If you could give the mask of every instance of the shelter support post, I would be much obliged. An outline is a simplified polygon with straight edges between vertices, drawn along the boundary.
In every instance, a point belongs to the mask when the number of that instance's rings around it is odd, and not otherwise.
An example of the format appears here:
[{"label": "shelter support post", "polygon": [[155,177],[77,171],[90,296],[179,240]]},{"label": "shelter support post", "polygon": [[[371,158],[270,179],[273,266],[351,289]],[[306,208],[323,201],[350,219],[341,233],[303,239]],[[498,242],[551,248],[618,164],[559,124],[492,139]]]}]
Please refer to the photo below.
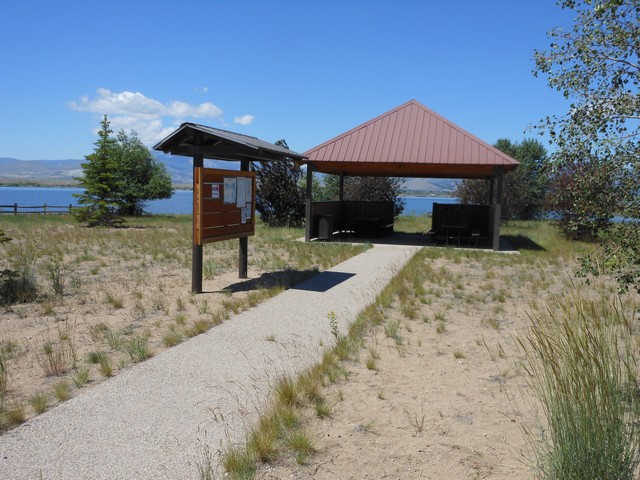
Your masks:
[{"label": "shelter support post", "polygon": [[[239,237],[239,278],[244,279],[248,278],[248,237]],[[241,160],[240,169],[242,171],[249,171],[249,160]]]},{"label": "shelter support post", "polygon": [[493,199],[493,237],[492,242],[494,251],[499,251],[500,243],[501,210],[503,180],[503,167],[498,165],[495,169],[494,177],[495,179],[495,199]]},{"label": "shelter support post", "polygon": [[306,190],[306,198],[305,225],[305,242],[309,242],[311,240],[312,220],[311,216],[312,198],[312,189],[313,167],[311,163],[307,163]]},{"label": "shelter support post", "polygon": [[[194,221],[193,234],[192,259],[192,292],[197,294],[202,293],[203,263],[203,244],[196,245],[196,238],[195,223]],[[197,188],[196,183],[196,168],[203,167],[204,163],[204,159],[203,155],[195,155],[193,158],[193,192],[196,192]],[[196,210],[195,193],[194,195],[193,215],[195,219],[197,214]]]},{"label": "shelter support post", "polygon": [[339,179],[339,200],[342,202],[344,199],[344,180],[345,174],[343,173],[341,173]]},{"label": "shelter support post", "polygon": [[488,205],[492,206],[494,203],[494,179],[493,177],[487,180],[489,188]]}]

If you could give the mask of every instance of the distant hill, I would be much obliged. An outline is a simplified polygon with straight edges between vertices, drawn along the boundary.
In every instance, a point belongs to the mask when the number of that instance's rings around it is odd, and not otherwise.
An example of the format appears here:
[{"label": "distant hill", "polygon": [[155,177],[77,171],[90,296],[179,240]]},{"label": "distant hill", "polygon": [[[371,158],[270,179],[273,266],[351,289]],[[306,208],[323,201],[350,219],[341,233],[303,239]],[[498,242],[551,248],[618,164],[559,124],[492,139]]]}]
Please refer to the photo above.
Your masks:
[{"label": "distant hill", "polygon": [[82,160],[38,160],[26,161],[9,158],[0,158],[0,177],[15,179],[30,179],[39,178],[62,179],[70,179],[81,174],[82,170],[80,166]]},{"label": "distant hill", "polygon": [[[87,160],[20,160],[12,158],[0,158],[0,178],[8,180],[69,180],[82,175],[81,164]],[[173,156],[156,152],[155,157],[164,164],[174,184],[190,184],[192,180],[192,159],[188,157]],[[450,179],[406,178],[402,191],[446,194],[454,191],[459,181]],[[216,160],[206,160],[205,167],[234,170],[239,168],[237,162],[231,162]]]},{"label": "distant hill", "polygon": [[403,186],[403,190],[408,191],[433,192],[434,193],[453,193],[460,182],[460,180],[454,179],[442,179],[420,178],[406,178]]},{"label": "distant hill", "polygon": [[[0,178],[18,180],[68,180],[82,175],[81,163],[87,160],[20,160],[12,158],[0,158]],[[192,182],[192,159],[188,157],[181,157],[162,154],[156,154],[155,157],[165,165],[167,170],[175,184],[187,184]],[[232,169],[238,169],[236,162],[214,161],[206,160],[206,166],[213,168]]]}]

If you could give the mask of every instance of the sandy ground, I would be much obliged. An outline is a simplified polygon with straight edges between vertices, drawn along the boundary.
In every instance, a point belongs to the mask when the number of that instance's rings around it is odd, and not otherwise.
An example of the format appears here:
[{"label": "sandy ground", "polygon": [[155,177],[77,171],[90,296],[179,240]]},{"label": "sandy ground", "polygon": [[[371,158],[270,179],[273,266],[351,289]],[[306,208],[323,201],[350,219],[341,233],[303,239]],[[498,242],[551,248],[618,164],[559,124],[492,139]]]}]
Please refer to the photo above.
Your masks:
[{"label": "sandy ground", "polygon": [[[36,301],[0,307],[0,352],[6,360],[6,392],[0,392],[0,431],[11,428],[21,421],[37,415],[34,398],[46,398],[45,410],[60,403],[55,387],[66,384],[70,398],[139,362],[207,329],[277,293],[268,289],[278,284],[283,287],[300,282],[311,275],[310,266],[298,267],[299,261],[291,258],[291,247],[279,248],[283,241],[253,239],[250,243],[249,279],[238,278],[238,240],[208,245],[205,252],[203,294],[191,295],[191,255],[188,222],[172,228],[170,219],[157,227],[110,230],[88,229],[70,223],[44,223],[37,232],[4,228],[14,241],[0,245],[0,268],[16,268],[21,259],[31,258],[40,295]],[[58,265],[63,294],[55,295],[50,272],[51,265]],[[97,353],[106,358],[107,368],[88,359]]]},{"label": "sandy ground", "polygon": [[[369,337],[367,347],[361,351],[358,358],[345,364],[349,378],[325,389],[326,400],[333,407],[330,415],[320,420],[310,408],[306,413],[308,426],[316,441],[316,454],[304,465],[298,465],[294,458],[286,458],[274,464],[261,466],[258,479],[286,479],[528,479],[533,477],[533,459],[521,427],[536,425],[536,404],[525,381],[515,338],[525,334],[529,321],[528,312],[545,303],[571,283],[573,264],[553,265],[542,263],[532,265],[512,256],[489,256],[452,260],[445,257],[425,260],[425,266],[434,272],[432,279],[423,283],[424,293],[416,295],[415,309],[404,307],[397,301],[387,313],[387,328],[381,328]],[[396,336],[389,329],[388,324],[399,324]]]}]

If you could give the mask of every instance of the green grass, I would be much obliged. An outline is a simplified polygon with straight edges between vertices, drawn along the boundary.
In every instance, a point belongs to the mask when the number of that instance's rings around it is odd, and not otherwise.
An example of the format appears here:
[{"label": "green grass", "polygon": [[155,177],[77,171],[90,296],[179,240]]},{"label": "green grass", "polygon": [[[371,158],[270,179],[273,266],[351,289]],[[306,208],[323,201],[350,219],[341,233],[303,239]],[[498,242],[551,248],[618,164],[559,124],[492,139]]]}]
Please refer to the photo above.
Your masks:
[{"label": "green grass", "polygon": [[420,402],[420,406],[419,411],[411,411],[405,407],[404,411],[409,423],[413,429],[416,434],[420,434],[424,431],[426,415],[424,411],[424,398]]},{"label": "green grass", "polygon": [[29,403],[36,414],[41,414],[45,412],[48,408],[48,399],[46,395],[42,393],[36,393],[29,399]]},{"label": "green grass", "polygon": [[127,352],[132,360],[137,363],[145,360],[153,356],[153,352],[150,350],[149,343],[147,335],[142,334],[138,334],[131,337],[128,342],[126,348]]},{"label": "green grass", "polygon": [[212,322],[204,319],[199,319],[194,321],[191,327],[187,330],[186,334],[190,337],[196,336],[206,332],[212,327]]},{"label": "green grass", "polygon": [[124,344],[123,335],[119,332],[113,330],[107,326],[103,324],[104,326],[102,331],[104,340],[109,347],[115,350],[123,350]]},{"label": "green grass", "polygon": [[430,230],[431,226],[431,219],[426,215],[414,216],[416,215],[401,215],[394,223],[394,231],[401,233],[411,233],[409,234],[418,233],[423,234]]},{"label": "green grass", "polygon": [[300,393],[294,380],[290,376],[285,376],[278,380],[275,386],[275,396],[277,404],[279,404],[290,407],[298,406],[300,403]]},{"label": "green grass", "polygon": [[163,337],[163,343],[165,347],[170,347],[174,346],[178,344],[182,341],[183,337],[181,333],[175,329],[176,328],[172,325],[167,333]]},{"label": "green grass", "polygon": [[374,371],[378,370],[377,361],[376,357],[375,357],[371,354],[369,354],[365,362],[365,365],[368,370],[372,370]]},{"label": "green grass", "polygon": [[253,479],[256,471],[256,458],[252,455],[250,451],[243,447],[233,446],[226,449],[222,458],[222,465],[224,469],[232,480],[237,480]]},{"label": "green grass", "polygon": [[85,386],[90,379],[90,371],[85,368],[79,368],[72,377],[72,380],[77,388],[81,388]]},{"label": "green grass", "polygon": [[75,363],[75,353],[73,345],[69,340],[46,340],[36,352],[36,358],[38,363],[44,371],[46,376],[60,376],[67,372]]},{"label": "green grass", "polygon": [[386,336],[386,337],[396,339],[399,337],[400,320],[393,320],[395,321],[390,321],[385,324],[384,327],[384,332]]},{"label": "green grass", "polygon": [[124,308],[124,300],[120,297],[114,296],[116,295],[111,292],[106,292],[105,295],[105,301],[115,309],[120,309]]},{"label": "green grass", "polygon": [[13,426],[18,425],[26,421],[26,412],[24,406],[20,403],[14,403],[4,410],[5,421],[9,426]]},{"label": "green grass", "polygon": [[57,382],[52,385],[52,389],[54,396],[58,401],[62,402],[68,400],[70,397],[70,388],[68,382],[62,380]]},{"label": "green grass", "polygon": [[259,428],[255,429],[250,433],[247,445],[248,452],[260,461],[267,463],[272,463],[277,459],[278,451],[278,441],[282,433],[282,427],[277,415],[269,414],[260,418]]},{"label": "green grass", "polygon": [[106,354],[104,352],[100,351],[91,351],[87,356],[87,362],[93,364],[99,364],[101,363],[108,358]]},{"label": "green grass", "polygon": [[104,358],[100,360],[99,365],[99,369],[101,374],[105,377],[109,377],[113,376],[113,368],[110,361],[109,357],[105,356]]},{"label": "green grass", "polygon": [[287,445],[295,454],[297,464],[305,464],[309,456],[315,449],[315,445],[309,434],[305,431],[301,429],[297,429],[290,433],[286,440]]},{"label": "green grass", "polygon": [[8,386],[9,372],[9,361],[11,357],[5,349],[1,347],[0,352],[0,404],[2,404],[6,395]]},{"label": "green grass", "polygon": [[333,406],[327,403],[323,400],[320,400],[315,403],[315,413],[317,417],[322,419],[330,416],[333,410]]}]

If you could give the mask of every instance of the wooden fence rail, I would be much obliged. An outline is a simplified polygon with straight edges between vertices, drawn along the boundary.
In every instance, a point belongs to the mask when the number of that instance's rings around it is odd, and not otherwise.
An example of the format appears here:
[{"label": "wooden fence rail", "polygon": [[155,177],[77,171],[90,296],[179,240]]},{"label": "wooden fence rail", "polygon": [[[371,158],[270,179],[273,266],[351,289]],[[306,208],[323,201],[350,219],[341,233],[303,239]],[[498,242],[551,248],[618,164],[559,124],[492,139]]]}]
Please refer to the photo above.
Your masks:
[{"label": "wooden fence rail", "polygon": [[63,206],[51,205],[46,204],[38,206],[20,206],[16,203],[9,205],[0,205],[0,214],[11,214],[15,215],[22,214],[72,214],[73,205],[71,204]]}]

